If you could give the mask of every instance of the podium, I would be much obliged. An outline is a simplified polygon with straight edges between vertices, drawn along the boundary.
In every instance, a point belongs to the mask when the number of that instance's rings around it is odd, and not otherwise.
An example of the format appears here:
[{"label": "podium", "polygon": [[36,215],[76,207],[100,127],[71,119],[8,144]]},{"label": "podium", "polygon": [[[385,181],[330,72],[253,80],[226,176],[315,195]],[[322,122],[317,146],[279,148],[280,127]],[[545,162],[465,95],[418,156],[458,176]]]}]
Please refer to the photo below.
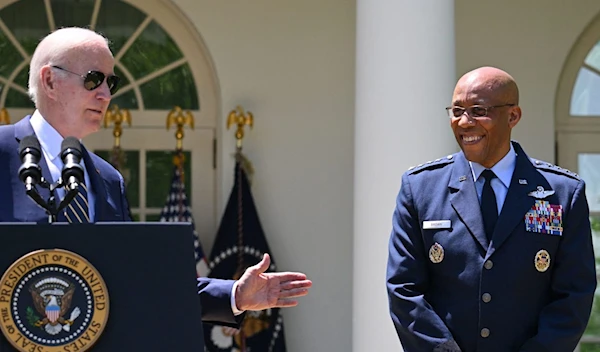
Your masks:
[{"label": "podium", "polygon": [[41,352],[90,350],[95,352],[116,351],[204,351],[200,299],[197,294],[192,225],[188,223],[152,223],[129,222],[125,223],[59,224],[6,223],[0,224],[0,273],[3,279],[0,283],[0,320],[3,332],[0,336],[0,352],[17,351],[15,344],[22,350]]}]

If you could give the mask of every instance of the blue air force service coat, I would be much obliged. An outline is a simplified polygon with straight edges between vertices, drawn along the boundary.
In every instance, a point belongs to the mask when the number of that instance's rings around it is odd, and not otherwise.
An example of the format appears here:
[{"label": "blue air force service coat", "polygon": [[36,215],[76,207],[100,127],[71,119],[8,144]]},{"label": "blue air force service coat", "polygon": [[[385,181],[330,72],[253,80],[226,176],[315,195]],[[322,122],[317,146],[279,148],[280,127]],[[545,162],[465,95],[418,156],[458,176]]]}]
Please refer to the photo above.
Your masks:
[{"label": "blue air force service coat", "polygon": [[468,162],[462,152],[426,164],[408,171],[403,176],[393,220],[387,271],[387,285],[392,319],[405,352],[444,351],[503,351],[573,351],[588,322],[596,283],[595,264],[584,181],[572,172],[541,161],[529,159],[518,143],[512,142],[517,155],[515,170],[491,240],[487,240],[473,178]]}]

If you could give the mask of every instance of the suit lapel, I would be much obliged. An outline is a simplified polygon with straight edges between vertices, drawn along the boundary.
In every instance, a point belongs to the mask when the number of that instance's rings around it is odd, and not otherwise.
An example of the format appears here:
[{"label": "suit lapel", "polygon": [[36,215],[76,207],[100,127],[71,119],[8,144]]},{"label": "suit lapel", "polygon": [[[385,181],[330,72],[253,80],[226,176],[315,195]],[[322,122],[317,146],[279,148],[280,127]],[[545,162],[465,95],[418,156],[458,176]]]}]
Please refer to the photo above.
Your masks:
[{"label": "suit lapel", "polygon": [[[23,197],[24,187],[18,177],[13,179],[20,183],[13,188],[13,201],[15,205],[15,209],[19,209],[19,212],[25,215],[26,220],[38,219],[41,218],[47,213],[40,207],[34,201],[28,197]],[[17,156],[11,164],[11,168],[10,172],[15,175],[18,175],[18,170],[21,164],[18,143],[27,136],[35,134],[35,133],[30,123],[30,116],[28,116],[15,123],[15,138],[17,141],[17,147],[15,153]],[[43,153],[42,151],[39,165],[42,171],[43,178],[51,184],[53,180]],[[50,198],[50,190],[39,185],[36,187],[41,197],[46,201]],[[30,206],[35,203],[34,207]]]},{"label": "suit lapel", "polygon": [[528,195],[529,192],[536,190],[536,186],[542,186],[549,191],[551,187],[545,178],[540,175],[530,161],[528,157],[519,145],[515,143],[513,145],[517,154],[515,169],[511,181],[504,204],[500,213],[497,224],[492,239],[492,244],[488,253],[489,256],[502,245],[513,232],[515,228],[520,222],[524,220],[525,215],[535,202],[535,198]]},{"label": "suit lapel", "polygon": [[86,166],[86,171],[90,179],[91,186],[94,193],[95,199],[94,209],[95,217],[94,221],[97,222],[102,220],[106,218],[105,213],[106,213],[103,204],[108,204],[107,201],[108,197],[106,184],[105,186],[104,181],[101,177],[99,171],[93,161],[89,153],[86,148],[82,144],[82,149],[83,159]]},{"label": "suit lapel", "polygon": [[455,162],[452,167],[452,174],[448,186],[450,190],[450,202],[460,218],[465,224],[472,235],[482,247],[486,251],[489,245],[485,232],[483,221],[471,169],[463,153],[457,153]]}]

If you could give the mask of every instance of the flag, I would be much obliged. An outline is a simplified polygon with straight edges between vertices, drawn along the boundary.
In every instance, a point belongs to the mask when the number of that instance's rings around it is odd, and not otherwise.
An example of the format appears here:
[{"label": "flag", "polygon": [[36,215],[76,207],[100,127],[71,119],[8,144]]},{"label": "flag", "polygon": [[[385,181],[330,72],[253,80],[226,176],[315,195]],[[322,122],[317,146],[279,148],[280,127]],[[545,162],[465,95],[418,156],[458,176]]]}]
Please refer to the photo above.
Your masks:
[{"label": "flag", "polygon": [[[248,176],[244,167],[244,159],[239,152],[235,168],[235,178],[233,188],[218,230],[214,245],[210,255],[209,264],[209,277],[225,279],[238,279],[243,273],[247,267],[257,264],[262,258],[264,253],[269,253],[271,260],[271,265],[268,271],[276,271],[275,261],[266,240],[249,186]],[[283,328],[283,320],[279,308],[260,311],[248,311],[238,331],[226,327],[203,323],[206,348],[210,352],[286,352]]]},{"label": "flag", "polygon": [[194,240],[194,252],[196,264],[197,277],[208,275],[208,268],[205,256],[195,227],[188,200],[186,195],[183,177],[183,166],[182,168],[183,159],[181,154],[176,154],[174,158],[174,170],[170,190],[166,198],[166,201],[160,215],[160,222],[189,222],[192,224]]}]

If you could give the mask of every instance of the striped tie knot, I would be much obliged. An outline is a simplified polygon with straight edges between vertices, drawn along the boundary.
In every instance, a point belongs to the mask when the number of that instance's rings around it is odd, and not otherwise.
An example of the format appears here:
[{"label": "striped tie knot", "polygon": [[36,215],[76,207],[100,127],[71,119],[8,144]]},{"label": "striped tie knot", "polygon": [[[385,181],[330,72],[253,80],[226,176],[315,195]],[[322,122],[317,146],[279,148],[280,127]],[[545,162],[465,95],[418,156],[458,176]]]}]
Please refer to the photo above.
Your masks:
[{"label": "striped tie knot", "polygon": [[[66,221],[70,223],[90,223],[89,212],[89,206],[87,198],[87,188],[84,183],[80,183],[78,189],[78,193],[72,200],[58,215],[57,220],[60,221]],[[65,189],[68,193],[69,190],[66,186]]]}]

